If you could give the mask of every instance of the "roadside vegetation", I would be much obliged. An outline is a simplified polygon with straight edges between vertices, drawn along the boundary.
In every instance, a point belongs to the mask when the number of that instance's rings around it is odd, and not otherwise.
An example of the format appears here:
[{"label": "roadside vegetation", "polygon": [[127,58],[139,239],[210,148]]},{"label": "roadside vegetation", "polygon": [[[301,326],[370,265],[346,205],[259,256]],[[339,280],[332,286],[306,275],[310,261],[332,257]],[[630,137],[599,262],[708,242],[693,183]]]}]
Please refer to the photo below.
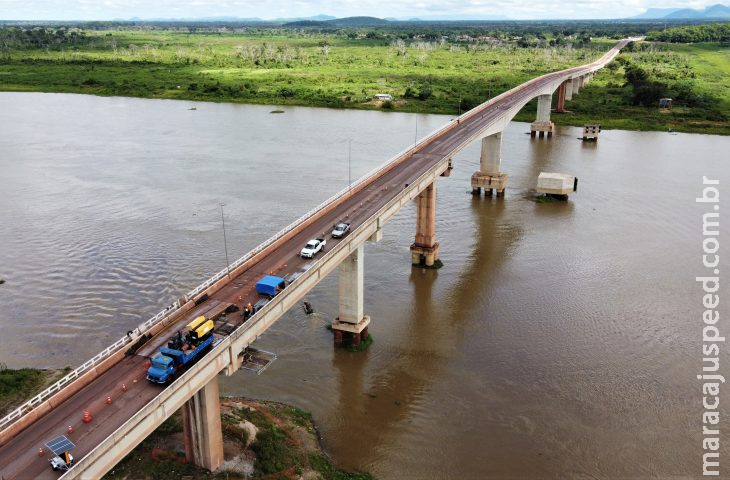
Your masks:
[{"label": "roadside vegetation", "polygon": [[[63,92],[228,102],[391,110],[456,115],[537,75],[593,61],[610,48],[618,38],[647,32],[656,25],[631,24],[531,23],[489,23],[481,25],[420,25],[403,23],[360,25],[353,21],[347,26],[318,22],[306,25],[275,26],[155,24],[88,24],[80,26],[7,26],[0,28],[0,90]],[[715,42],[693,45],[642,42],[599,75],[567,108],[573,113],[553,116],[556,123],[580,125],[597,122],[611,128],[727,133],[730,95],[720,77],[730,69],[729,47],[724,44],[729,24],[680,26],[648,35],[658,40],[700,38]],[[664,96],[673,98],[675,107],[669,112],[659,112],[656,101]],[[529,105],[516,119],[532,121],[535,105]],[[391,94],[393,101],[373,101],[374,94]]]},{"label": "roadside vegetation", "polygon": [[[598,72],[591,83],[566,105],[567,114],[553,114],[554,122],[579,126],[588,123],[601,123],[603,127],[631,130],[665,130],[730,135],[730,64],[730,49],[717,43],[681,44],[669,44],[642,42],[632,49],[620,55],[607,67]],[[659,98],[672,98],[672,109],[658,109]]]},{"label": "roadside vegetation", "polygon": [[61,378],[71,370],[70,368],[58,370],[20,369],[16,370],[7,368],[4,364],[0,363],[0,417],[7,415],[11,411]]}]

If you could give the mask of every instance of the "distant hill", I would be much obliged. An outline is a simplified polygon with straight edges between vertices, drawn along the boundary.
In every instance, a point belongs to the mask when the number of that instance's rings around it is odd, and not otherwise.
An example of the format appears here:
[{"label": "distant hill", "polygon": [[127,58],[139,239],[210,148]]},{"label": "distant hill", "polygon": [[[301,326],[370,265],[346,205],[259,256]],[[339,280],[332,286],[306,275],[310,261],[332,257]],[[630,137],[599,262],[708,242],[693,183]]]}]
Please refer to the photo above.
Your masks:
[{"label": "distant hill", "polygon": [[649,8],[647,11],[639,15],[630,18],[639,19],[658,19],[666,17],[666,16],[679,10],[682,10],[679,8]]},{"label": "distant hill", "polygon": [[715,5],[709,6],[704,9],[676,8],[651,8],[642,14],[631,18],[640,19],[664,19],[671,20],[694,19],[730,19],[730,6],[719,4]]},{"label": "distant hill", "polygon": [[668,19],[719,19],[730,18],[730,7],[719,4],[707,7],[703,10],[685,9],[676,11],[665,17]]},{"label": "distant hill", "polygon": [[275,22],[283,22],[308,21],[321,22],[325,21],[334,20],[337,18],[329,15],[320,14],[315,16],[306,17],[284,18],[278,18],[270,21]]},{"label": "distant hill", "polygon": [[382,26],[392,23],[387,20],[374,17],[360,16],[358,17],[334,18],[329,20],[323,21],[301,20],[285,23],[284,26],[289,27],[344,27],[348,26],[363,27]]},{"label": "distant hill", "polygon": [[364,16],[360,16],[356,17],[349,17],[332,20],[326,22],[332,24],[339,26],[377,26],[386,25],[390,23],[389,21],[380,18]]}]

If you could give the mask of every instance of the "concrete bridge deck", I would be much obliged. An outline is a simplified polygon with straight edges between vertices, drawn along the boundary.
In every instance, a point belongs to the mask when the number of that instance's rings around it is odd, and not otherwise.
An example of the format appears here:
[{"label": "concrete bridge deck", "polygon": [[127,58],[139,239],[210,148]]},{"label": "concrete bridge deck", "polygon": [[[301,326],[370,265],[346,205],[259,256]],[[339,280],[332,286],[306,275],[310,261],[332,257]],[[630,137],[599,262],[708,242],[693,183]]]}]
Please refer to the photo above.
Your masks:
[{"label": "concrete bridge deck", "polygon": [[[230,280],[224,279],[205,291],[210,293],[207,300],[189,301],[160,326],[156,335],[132,356],[117,354],[109,366],[80,388],[69,388],[69,392],[56,394],[51,410],[21,428],[23,418],[0,433],[0,477],[4,479],[17,478],[58,478],[48,465],[48,454],[39,455],[38,450],[49,438],[66,433],[69,424],[75,429],[69,436],[77,446],[73,452],[78,464],[63,478],[95,478],[104,473],[209,380],[223,371],[232,375],[240,366],[236,357],[290,307],[374,233],[407,202],[413,199],[447,169],[450,158],[473,141],[502,130],[515,114],[532,98],[554,90],[567,79],[594,72],[610,61],[630,40],[623,40],[599,60],[587,65],[545,75],[503,94],[468,112],[395,159],[377,177],[361,184],[315,214],[297,228],[232,271]],[[309,267],[299,280],[279,294],[264,310],[244,324],[237,313],[228,316],[228,321],[240,327],[169,387],[149,383],[145,379],[145,362],[170,335],[210,307],[212,302],[253,303],[260,297],[255,293],[255,282],[264,275],[273,273],[284,277],[302,270]],[[309,239],[323,236],[328,238],[327,252],[312,260],[299,258],[298,252]],[[352,223],[352,233],[340,240],[329,238],[332,225],[340,221]],[[83,409],[89,409],[93,419],[89,424],[81,422]],[[105,401],[110,395],[113,402],[109,406]]]}]

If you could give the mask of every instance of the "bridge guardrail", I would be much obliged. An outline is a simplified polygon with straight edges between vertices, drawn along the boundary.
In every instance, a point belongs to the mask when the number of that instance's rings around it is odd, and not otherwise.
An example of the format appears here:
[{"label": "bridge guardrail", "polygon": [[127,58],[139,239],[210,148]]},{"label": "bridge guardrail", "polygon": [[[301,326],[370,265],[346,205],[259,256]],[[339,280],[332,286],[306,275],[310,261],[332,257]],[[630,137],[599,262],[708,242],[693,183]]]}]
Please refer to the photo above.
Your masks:
[{"label": "bridge guardrail", "polygon": [[[285,234],[298,227],[319,211],[325,208],[347,193],[380,175],[384,170],[399,161],[403,161],[418,150],[419,146],[429,142],[444,131],[453,127],[454,122],[450,121],[409,147],[400,152],[362,177],[330,197],[269,238],[193,289],[183,297],[186,302],[216,283],[229,273],[271,245]],[[17,408],[0,420],[0,431],[21,418],[67,385],[123,347],[134,340],[128,334],[117,341],[46,389]],[[536,78],[488,100],[475,108],[461,115],[459,119],[467,118],[484,110],[505,96],[520,90],[546,76],[561,73],[554,72]],[[178,310],[184,304],[178,300],[138,326],[136,330],[141,336],[164,318]],[[585,66],[576,68],[583,70],[591,70],[591,66],[602,66],[618,54],[620,48],[615,47],[599,59]]]},{"label": "bridge guardrail", "polygon": [[[12,411],[0,420],[0,431],[21,418],[24,415],[30,412],[63,388],[117,351],[133,341],[133,337],[126,335],[78,367],[43,391]],[[140,335],[144,333],[161,320],[178,309],[181,305],[176,301],[145,322],[139,325],[136,329]]]}]

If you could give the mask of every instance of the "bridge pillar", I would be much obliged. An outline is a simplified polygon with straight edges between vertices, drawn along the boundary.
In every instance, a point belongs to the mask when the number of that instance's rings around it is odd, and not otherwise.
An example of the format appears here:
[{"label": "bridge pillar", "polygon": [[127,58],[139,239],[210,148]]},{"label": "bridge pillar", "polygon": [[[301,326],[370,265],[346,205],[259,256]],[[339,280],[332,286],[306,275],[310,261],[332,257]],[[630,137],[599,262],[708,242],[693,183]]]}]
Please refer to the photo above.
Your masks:
[{"label": "bridge pillar", "polygon": [[544,136],[551,137],[554,129],[554,124],[550,120],[550,115],[552,100],[552,94],[547,94],[538,96],[537,120],[531,124],[531,137],[535,137],[538,133],[541,138]]},{"label": "bridge pillar", "polygon": [[558,89],[558,97],[556,109],[556,112],[560,113],[564,113],[564,108],[566,97],[566,82],[562,82]]},{"label": "bridge pillar", "polygon": [[565,92],[565,99],[566,101],[570,101],[572,100],[573,92],[573,83],[571,79],[569,79],[564,82]]},{"label": "bridge pillar", "polygon": [[417,205],[417,216],[415,242],[410,247],[413,265],[421,265],[422,260],[427,267],[432,267],[438,258],[439,254],[439,243],[435,241],[436,196],[435,181],[421,192],[416,199]]},{"label": "bridge pillar", "polygon": [[219,386],[217,376],[204,387],[194,394],[192,398],[185,403],[181,409],[186,457],[189,462],[211,471],[215,471],[223,461],[223,442],[220,413]]},{"label": "bridge pillar", "polygon": [[491,197],[493,190],[496,190],[497,197],[503,196],[508,179],[508,175],[500,171],[501,159],[501,132],[482,138],[482,143],[480,159],[480,170],[474,173],[471,178],[472,193],[478,196],[483,188],[486,195]]},{"label": "bridge pillar", "polygon": [[582,78],[583,77],[579,76],[578,77],[574,77],[572,80],[572,94],[576,96],[579,92],[582,84]]},{"label": "bridge pillar", "polygon": [[333,321],[332,326],[335,346],[342,346],[348,343],[355,346],[359,345],[361,341],[367,339],[370,317],[364,315],[364,248],[361,244],[338,266],[339,278],[339,316]]}]

